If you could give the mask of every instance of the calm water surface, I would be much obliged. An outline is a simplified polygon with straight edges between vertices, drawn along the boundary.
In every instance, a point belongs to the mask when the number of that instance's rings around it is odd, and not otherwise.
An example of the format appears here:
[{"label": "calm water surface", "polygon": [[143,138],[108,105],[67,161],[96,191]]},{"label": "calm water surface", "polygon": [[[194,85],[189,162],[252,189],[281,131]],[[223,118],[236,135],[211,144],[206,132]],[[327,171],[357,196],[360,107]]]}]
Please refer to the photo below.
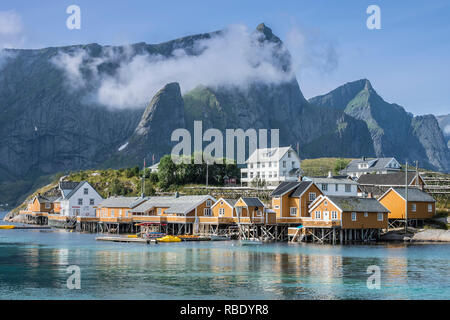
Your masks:
[{"label": "calm water surface", "polygon": [[[450,244],[421,244],[417,245],[387,244],[338,246],[282,243],[257,246],[240,246],[238,242],[187,242],[152,245],[97,242],[94,235],[58,230],[0,230],[0,299],[450,299]],[[367,288],[367,266],[378,265],[381,271],[381,290],[371,290]],[[66,268],[71,265],[78,265],[81,270],[81,290],[68,290],[66,283],[69,275]]]}]

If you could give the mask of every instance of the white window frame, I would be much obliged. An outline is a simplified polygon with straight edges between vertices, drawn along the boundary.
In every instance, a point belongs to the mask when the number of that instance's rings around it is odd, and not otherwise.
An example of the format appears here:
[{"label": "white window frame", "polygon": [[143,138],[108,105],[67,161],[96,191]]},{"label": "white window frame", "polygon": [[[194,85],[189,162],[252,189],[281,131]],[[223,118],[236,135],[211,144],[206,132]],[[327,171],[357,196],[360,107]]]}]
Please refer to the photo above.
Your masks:
[{"label": "white window frame", "polygon": [[433,212],[433,208],[432,204],[428,204],[428,211],[429,213]]},{"label": "white window frame", "polygon": [[338,216],[337,211],[331,211],[331,219],[333,220],[337,220],[338,218]]},{"label": "white window frame", "polygon": [[314,192],[310,192],[308,196],[309,201],[314,201],[316,198],[316,193]]},{"label": "white window frame", "polygon": [[78,203],[79,206],[83,205],[83,199],[81,198],[79,198],[77,203]]},{"label": "white window frame", "polygon": [[317,210],[316,212],[315,210],[315,219],[321,219],[321,211]]},{"label": "white window frame", "polygon": [[384,220],[384,216],[382,212],[381,214],[380,211],[377,215],[377,221],[383,221]]},{"label": "white window frame", "polygon": [[89,193],[89,188],[84,188],[83,193],[84,195],[88,195]]},{"label": "white window frame", "polygon": [[47,202],[45,204],[45,208],[48,209],[50,209],[51,208],[51,204]]},{"label": "white window frame", "polygon": [[211,208],[204,208],[204,213],[203,211],[204,216],[212,216],[212,212]]},{"label": "white window frame", "polygon": [[206,206],[209,207],[212,205],[212,201],[210,200],[206,200]]},{"label": "white window frame", "polygon": [[281,207],[279,205],[275,205],[274,207],[275,209],[279,209]]},{"label": "white window frame", "polygon": [[219,216],[224,216],[225,212],[225,208],[219,208]]},{"label": "white window frame", "polygon": [[345,187],[345,192],[349,192],[347,193],[351,192],[351,185],[350,184],[346,184]]},{"label": "white window frame", "polygon": [[157,215],[161,215],[162,213],[162,208],[157,208]]},{"label": "white window frame", "polygon": [[95,205],[95,199],[91,198],[90,200],[89,198],[89,205]]},{"label": "white window frame", "polygon": [[357,221],[357,213],[356,212],[352,212],[351,215],[351,220],[353,221]]},{"label": "white window frame", "polygon": [[328,191],[328,184],[326,183],[324,183],[321,185],[321,189],[324,191]]},{"label": "white window frame", "polygon": [[290,207],[290,216],[297,216],[297,208],[295,207]]},{"label": "white window frame", "polygon": [[411,206],[411,210],[412,212],[416,212],[417,210],[417,208],[416,203],[412,203]]},{"label": "white window frame", "polygon": [[368,218],[366,217],[368,217],[368,212],[364,212],[364,217]]}]

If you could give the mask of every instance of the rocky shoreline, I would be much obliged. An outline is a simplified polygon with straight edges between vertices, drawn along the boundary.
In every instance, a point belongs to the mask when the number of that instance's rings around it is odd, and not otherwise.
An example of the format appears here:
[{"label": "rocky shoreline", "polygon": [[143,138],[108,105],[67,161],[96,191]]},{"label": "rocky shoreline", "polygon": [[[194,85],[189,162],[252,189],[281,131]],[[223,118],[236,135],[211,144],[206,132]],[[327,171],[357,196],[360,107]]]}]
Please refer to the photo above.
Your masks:
[{"label": "rocky shoreline", "polygon": [[450,230],[438,229],[422,229],[418,230],[407,230],[409,231],[406,235],[403,230],[399,230],[391,231],[381,236],[381,241],[398,241],[421,242],[450,242]]}]

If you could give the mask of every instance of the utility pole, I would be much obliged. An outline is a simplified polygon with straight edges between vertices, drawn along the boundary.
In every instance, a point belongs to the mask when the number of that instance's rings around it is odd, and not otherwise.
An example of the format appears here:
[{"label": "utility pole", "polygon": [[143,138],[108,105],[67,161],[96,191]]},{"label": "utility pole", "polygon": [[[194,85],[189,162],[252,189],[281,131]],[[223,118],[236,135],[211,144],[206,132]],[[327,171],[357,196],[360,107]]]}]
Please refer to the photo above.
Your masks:
[{"label": "utility pole", "polygon": [[407,233],[408,217],[408,162],[406,162],[405,180],[405,234]]},{"label": "utility pole", "polygon": [[208,161],[206,161],[206,188],[208,188]]}]

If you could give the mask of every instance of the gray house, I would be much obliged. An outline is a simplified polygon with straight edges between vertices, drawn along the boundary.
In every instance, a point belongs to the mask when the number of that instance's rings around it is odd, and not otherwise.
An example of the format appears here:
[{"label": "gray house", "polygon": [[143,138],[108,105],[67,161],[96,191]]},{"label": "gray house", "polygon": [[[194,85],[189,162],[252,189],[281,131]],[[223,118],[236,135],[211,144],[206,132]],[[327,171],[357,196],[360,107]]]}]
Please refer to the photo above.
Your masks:
[{"label": "gray house", "polygon": [[363,157],[359,159],[352,160],[349,164],[344,170],[340,171],[340,174],[346,175],[354,178],[358,178],[362,175],[367,174],[384,174],[398,172],[401,170],[401,166],[399,162],[395,158],[391,157],[387,158],[369,158]]}]

